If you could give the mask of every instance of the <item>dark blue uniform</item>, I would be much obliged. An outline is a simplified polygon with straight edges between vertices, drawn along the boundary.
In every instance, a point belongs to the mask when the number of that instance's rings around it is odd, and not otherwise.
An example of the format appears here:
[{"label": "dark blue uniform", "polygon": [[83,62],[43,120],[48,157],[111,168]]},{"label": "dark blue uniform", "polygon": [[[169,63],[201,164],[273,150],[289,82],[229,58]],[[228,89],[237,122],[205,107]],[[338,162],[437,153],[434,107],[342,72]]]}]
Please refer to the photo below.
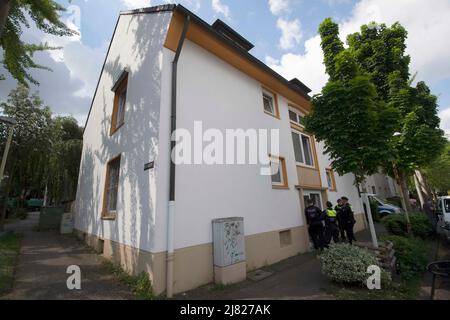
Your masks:
[{"label": "dark blue uniform", "polygon": [[324,216],[320,208],[312,205],[305,209],[305,214],[308,227],[309,234],[312,241],[315,249],[323,249],[325,245],[324,240],[324,228],[323,224]]}]

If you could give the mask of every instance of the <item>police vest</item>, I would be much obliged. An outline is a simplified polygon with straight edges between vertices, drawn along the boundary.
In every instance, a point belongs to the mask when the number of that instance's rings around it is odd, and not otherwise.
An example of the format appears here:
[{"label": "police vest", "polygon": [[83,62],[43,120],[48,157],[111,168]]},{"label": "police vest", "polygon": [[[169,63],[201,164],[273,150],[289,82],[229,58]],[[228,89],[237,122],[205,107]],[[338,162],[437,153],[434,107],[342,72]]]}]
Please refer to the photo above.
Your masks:
[{"label": "police vest", "polygon": [[337,213],[336,210],[332,209],[328,209],[326,210],[327,214],[327,217],[331,218],[335,218],[337,217]]}]

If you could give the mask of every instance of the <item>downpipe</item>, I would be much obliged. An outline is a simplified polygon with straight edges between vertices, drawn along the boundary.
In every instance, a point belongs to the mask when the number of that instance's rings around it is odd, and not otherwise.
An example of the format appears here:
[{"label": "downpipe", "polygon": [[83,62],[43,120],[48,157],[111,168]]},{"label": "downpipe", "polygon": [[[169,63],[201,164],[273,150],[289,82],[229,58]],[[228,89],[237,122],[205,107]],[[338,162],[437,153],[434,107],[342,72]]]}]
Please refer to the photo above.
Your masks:
[{"label": "downpipe", "polygon": [[178,62],[190,22],[190,16],[187,14],[184,24],[183,29],[178,44],[174,59],[172,62],[172,81],[171,104],[171,114],[170,157],[170,169],[169,192],[168,217],[167,218],[167,246],[166,269],[166,298],[173,298],[174,268],[174,250],[175,228],[175,164],[171,157],[172,151],[176,145],[174,140],[172,140],[172,136],[176,129],[176,121],[177,101],[176,97],[177,93],[177,70]]}]

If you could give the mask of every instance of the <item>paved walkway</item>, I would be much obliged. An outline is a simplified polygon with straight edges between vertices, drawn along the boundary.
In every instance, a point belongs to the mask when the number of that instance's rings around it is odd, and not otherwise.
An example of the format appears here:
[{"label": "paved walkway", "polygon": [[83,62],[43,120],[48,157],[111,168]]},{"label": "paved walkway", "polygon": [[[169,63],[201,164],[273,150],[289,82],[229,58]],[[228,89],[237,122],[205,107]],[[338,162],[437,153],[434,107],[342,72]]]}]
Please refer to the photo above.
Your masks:
[{"label": "paved walkway", "polygon": [[[274,265],[262,268],[265,271],[274,272],[271,276],[256,282],[248,279],[241,283],[216,290],[214,285],[208,285],[180,295],[175,298],[182,299],[271,299],[296,300],[329,300],[335,297],[326,293],[332,291],[332,283],[322,274],[320,262],[315,252],[310,252],[292,257]],[[369,242],[371,238],[368,229],[356,234],[357,241]],[[385,230],[380,224],[376,224],[376,230],[378,235],[384,234]]]},{"label": "paved walkway", "polygon": [[[83,299],[87,300],[96,299],[106,300],[115,299],[132,299],[133,295],[126,286],[118,282],[103,268],[97,255],[71,235],[60,235],[55,232],[36,232],[39,213],[30,213],[28,219],[5,225],[5,229],[23,234],[22,247],[17,266],[14,287],[12,292],[5,296],[0,297],[0,299],[25,299],[38,300]],[[81,270],[81,290],[67,290],[66,280],[71,275],[66,273],[67,267],[71,265],[78,265]]]}]

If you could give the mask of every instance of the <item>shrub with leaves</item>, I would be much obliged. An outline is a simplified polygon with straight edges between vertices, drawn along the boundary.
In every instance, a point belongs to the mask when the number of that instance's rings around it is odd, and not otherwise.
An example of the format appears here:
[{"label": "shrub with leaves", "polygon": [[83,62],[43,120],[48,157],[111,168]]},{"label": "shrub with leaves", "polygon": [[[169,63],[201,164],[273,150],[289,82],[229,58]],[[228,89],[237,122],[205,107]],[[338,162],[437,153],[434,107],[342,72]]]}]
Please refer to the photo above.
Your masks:
[{"label": "shrub with leaves", "polygon": [[403,279],[407,280],[411,279],[415,277],[426,269],[427,261],[427,256],[428,248],[427,244],[423,240],[415,238],[408,237],[404,237],[393,235],[383,237],[383,241],[384,240],[392,241],[394,245],[395,255],[397,259],[397,268],[402,278]]},{"label": "shrub with leaves", "polygon": [[[319,257],[322,265],[322,273],[324,274],[334,282],[355,285],[366,286],[367,279],[371,275],[367,273],[367,268],[372,265],[379,265],[377,259],[365,249],[347,244],[335,244],[326,249],[325,249]],[[390,274],[382,269],[382,283],[389,284],[391,280]]]},{"label": "shrub with leaves", "polygon": [[[428,217],[421,213],[420,213],[410,215],[411,228],[413,235],[422,239],[426,239],[432,236],[432,227]],[[384,217],[382,221],[384,226],[391,235],[403,236],[407,236],[406,219],[403,214],[395,214]]]}]

